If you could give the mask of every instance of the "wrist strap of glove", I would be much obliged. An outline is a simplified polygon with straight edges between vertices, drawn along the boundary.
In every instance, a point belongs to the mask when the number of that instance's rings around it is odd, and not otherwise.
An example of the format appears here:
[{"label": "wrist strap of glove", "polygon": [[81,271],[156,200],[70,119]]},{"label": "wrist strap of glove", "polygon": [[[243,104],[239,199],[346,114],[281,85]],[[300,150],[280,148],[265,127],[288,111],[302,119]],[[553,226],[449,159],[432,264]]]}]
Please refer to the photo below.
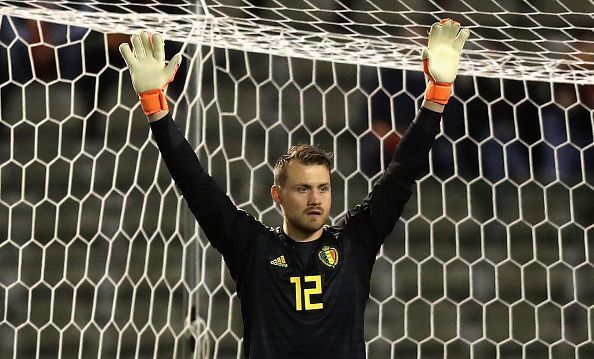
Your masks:
[{"label": "wrist strap of glove", "polygon": [[444,105],[446,105],[451,95],[452,84],[448,83],[437,83],[430,81],[427,87],[425,94],[425,99],[431,101]]},{"label": "wrist strap of glove", "polygon": [[168,104],[163,90],[160,89],[156,90],[151,90],[140,93],[139,96],[140,102],[145,114],[145,115],[149,116],[162,110],[168,110]]},{"label": "wrist strap of glove", "polygon": [[426,89],[425,94],[425,99],[431,101],[444,105],[446,105],[451,95],[452,89],[452,84],[444,82],[436,82],[431,75],[428,70],[428,59],[423,59],[423,65],[425,74],[429,77],[429,83]]}]

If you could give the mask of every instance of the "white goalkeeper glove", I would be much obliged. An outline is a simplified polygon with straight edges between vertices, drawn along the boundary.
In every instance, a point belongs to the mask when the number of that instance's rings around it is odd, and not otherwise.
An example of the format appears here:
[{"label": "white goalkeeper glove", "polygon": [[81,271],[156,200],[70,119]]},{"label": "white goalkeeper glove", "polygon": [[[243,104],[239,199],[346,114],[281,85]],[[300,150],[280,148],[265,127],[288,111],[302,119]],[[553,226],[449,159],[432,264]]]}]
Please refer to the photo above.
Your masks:
[{"label": "white goalkeeper glove", "polygon": [[425,94],[425,99],[434,102],[445,105],[448,101],[451,94],[452,84],[456,78],[461,52],[465,42],[469,36],[469,31],[465,29],[460,30],[460,24],[450,19],[445,19],[432,25],[429,35],[428,47],[423,50],[422,57],[425,74],[428,76],[429,82]]},{"label": "white goalkeeper glove", "polygon": [[151,35],[145,31],[131,36],[133,52],[127,42],[120,45],[119,49],[124,59],[130,70],[133,86],[139,96],[142,108],[147,116],[163,110],[167,110],[168,106],[164,91],[166,87],[173,79],[182,59],[181,53],[176,54],[171,60],[168,65],[165,65],[165,59],[164,44],[162,36],[157,33]]}]

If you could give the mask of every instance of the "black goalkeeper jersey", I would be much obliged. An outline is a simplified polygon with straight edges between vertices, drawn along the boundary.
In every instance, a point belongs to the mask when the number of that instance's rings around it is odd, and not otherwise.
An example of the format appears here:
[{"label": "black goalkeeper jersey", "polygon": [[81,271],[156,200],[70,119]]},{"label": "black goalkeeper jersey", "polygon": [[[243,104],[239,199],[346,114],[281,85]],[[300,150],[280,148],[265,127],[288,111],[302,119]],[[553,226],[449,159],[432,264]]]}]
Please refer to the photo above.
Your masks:
[{"label": "black goalkeeper jersey", "polygon": [[370,289],[370,279],[376,256],[384,239],[393,229],[411,195],[413,186],[426,164],[429,151],[438,131],[441,114],[422,108],[417,117],[401,140],[393,158],[382,177],[374,185],[372,191],[361,204],[347,212],[346,216],[335,226],[326,226],[320,238],[311,245],[309,259],[299,261],[301,248],[280,229],[268,227],[234,205],[229,198],[202,168],[193,150],[169,115],[150,125],[160,151],[169,170],[194,215],[213,246],[222,254],[234,280],[241,305],[244,327],[244,357],[253,359],[266,358],[282,359],[313,358],[333,359],[365,358],[364,327],[364,312]]}]

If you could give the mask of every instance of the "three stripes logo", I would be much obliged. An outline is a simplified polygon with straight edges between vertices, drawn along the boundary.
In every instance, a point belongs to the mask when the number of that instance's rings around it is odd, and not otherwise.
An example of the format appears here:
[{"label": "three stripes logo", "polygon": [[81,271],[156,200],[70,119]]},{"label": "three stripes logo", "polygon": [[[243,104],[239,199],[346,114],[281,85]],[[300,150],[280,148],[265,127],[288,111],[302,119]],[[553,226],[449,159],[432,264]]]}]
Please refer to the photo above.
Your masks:
[{"label": "three stripes logo", "polygon": [[270,264],[277,266],[284,267],[284,268],[288,267],[284,255],[282,255],[270,261]]}]

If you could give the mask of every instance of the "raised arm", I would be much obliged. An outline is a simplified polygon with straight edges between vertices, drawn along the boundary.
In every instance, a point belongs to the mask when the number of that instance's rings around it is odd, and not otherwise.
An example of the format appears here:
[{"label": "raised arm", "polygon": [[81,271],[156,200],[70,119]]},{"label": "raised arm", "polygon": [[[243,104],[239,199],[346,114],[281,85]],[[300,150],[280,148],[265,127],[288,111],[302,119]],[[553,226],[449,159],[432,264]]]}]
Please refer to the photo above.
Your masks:
[{"label": "raised arm", "polygon": [[232,275],[237,281],[239,272],[238,267],[245,263],[248,258],[249,244],[256,231],[266,230],[263,225],[245,212],[238,209],[214,181],[203,169],[194,151],[170,116],[164,92],[167,86],[173,79],[181,61],[181,54],[176,54],[166,66],[163,38],[158,33],[151,36],[145,32],[139,34],[131,37],[133,51],[127,43],[120,45],[120,51],[129,68],[134,88],[138,93],[142,107],[149,121],[154,138],[171,176],[180,189],[189,207],[212,245],[223,255]]},{"label": "raised arm", "polygon": [[413,186],[420,175],[428,160],[428,154],[439,131],[441,116],[451,94],[452,84],[456,76],[462,48],[469,35],[468,29],[460,30],[460,25],[452,20],[447,19],[433,25],[430,32],[428,46],[423,52],[423,60],[424,70],[429,80],[423,105],[417,117],[409,127],[399,143],[391,162],[382,176],[374,185],[372,191],[362,203],[347,213],[345,225],[351,227],[365,243],[370,258],[374,258],[385,238],[393,229],[412,193]]}]

